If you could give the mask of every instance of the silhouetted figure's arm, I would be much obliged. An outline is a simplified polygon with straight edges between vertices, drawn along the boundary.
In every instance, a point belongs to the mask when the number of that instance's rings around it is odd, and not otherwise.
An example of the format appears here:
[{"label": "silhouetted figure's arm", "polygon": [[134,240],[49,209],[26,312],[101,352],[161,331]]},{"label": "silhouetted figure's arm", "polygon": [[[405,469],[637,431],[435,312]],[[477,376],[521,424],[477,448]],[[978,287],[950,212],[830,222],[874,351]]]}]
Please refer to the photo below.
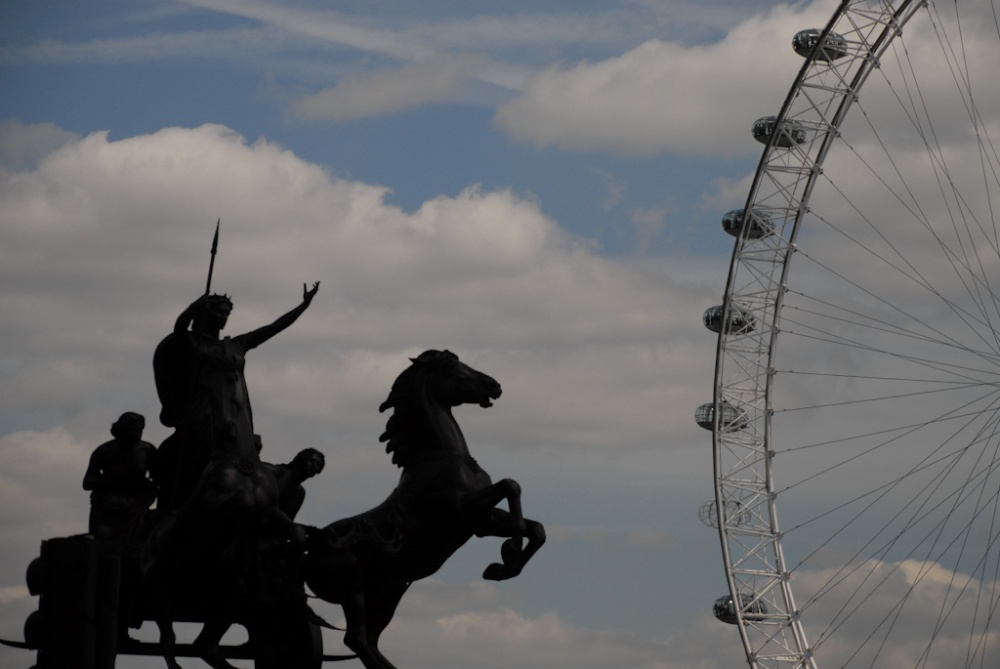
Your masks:
[{"label": "silhouetted figure's arm", "polygon": [[299,317],[309,306],[319,287],[319,282],[315,282],[310,290],[303,284],[303,299],[302,303],[270,324],[257,329],[242,336],[247,345],[247,349],[255,348],[287,328],[296,321]]}]

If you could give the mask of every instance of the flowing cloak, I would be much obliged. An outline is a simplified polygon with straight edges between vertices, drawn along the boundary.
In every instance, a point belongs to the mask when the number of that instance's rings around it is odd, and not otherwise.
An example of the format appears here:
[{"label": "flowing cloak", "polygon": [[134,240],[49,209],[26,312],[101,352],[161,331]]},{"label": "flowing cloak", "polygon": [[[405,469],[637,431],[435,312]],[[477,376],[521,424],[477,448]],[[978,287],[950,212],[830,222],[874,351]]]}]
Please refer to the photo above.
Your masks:
[{"label": "flowing cloak", "polygon": [[252,338],[246,335],[216,339],[191,331],[172,333],[162,340],[154,352],[153,365],[157,392],[161,403],[160,422],[166,426],[175,428],[176,432],[161,445],[162,470],[159,477],[167,488],[160,497],[178,506],[187,498],[210,459],[219,455],[255,452],[252,412],[244,376],[245,353],[254,347]]},{"label": "flowing cloak", "polygon": [[184,347],[175,334],[171,333],[164,338],[155,349],[153,360],[154,376],[157,393],[161,404],[160,421],[166,427],[177,427],[183,414],[187,396],[190,394],[196,374],[194,367],[195,360],[191,359]]},{"label": "flowing cloak", "polygon": [[170,334],[160,342],[154,354],[154,372],[157,391],[161,404],[160,421],[166,426],[186,431],[193,428],[199,432],[210,430],[208,434],[198,435],[208,439],[208,447],[225,449],[225,442],[235,440],[253,450],[253,419],[244,373],[246,351],[252,350],[248,336],[226,337],[218,340],[189,331],[182,335]]}]

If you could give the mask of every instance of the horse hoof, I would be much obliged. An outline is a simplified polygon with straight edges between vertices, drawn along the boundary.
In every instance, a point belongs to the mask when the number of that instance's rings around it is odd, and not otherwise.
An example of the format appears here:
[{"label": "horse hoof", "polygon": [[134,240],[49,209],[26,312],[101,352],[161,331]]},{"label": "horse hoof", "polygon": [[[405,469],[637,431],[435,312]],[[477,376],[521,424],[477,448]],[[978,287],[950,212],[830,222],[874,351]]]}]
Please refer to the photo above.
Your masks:
[{"label": "horse hoof", "polygon": [[483,578],[487,580],[499,581],[508,579],[510,577],[507,566],[499,563],[492,563],[483,571]]},{"label": "horse hoof", "polygon": [[520,563],[521,560],[522,548],[521,542],[513,539],[507,539],[501,546],[501,557],[504,564],[511,565]]},{"label": "horse hoof", "polygon": [[521,572],[521,565],[492,563],[483,571],[483,579],[498,581],[510,579],[518,576]]}]

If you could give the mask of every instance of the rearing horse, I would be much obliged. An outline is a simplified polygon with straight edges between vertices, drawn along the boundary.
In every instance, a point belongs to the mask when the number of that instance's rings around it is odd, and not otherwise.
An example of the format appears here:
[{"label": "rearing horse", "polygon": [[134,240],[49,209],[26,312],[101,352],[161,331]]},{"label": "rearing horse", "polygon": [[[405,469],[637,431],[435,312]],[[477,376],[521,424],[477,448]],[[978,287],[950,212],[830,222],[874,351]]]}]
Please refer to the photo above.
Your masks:
[{"label": "rearing horse", "polygon": [[[342,605],[346,620],[345,644],[354,651],[367,669],[396,669],[378,650],[378,638],[389,623],[402,596],[412,582],[434,574],[454,552],[474,535],[506,537],[501,549],[501,562],[490,564],[483,573],[485,579],[500,580],[515,577],[546,539],[542,524],[522,517],[519,484],[508,478],[495,483],[470,455],[463,433],[452,414],[452,408],[466,403],[487,407],[501,394],[500,385],[492,378],[465,365],[450,351],[425,351],[398,378],[380,410],[395,409],[380,440],[387,443],[386,450],[402,471],[399,484],[382,504],[362,514],[333,523],[311,538],[305,576],[307,584],[319,598]],[[495,508],[505,499],[509,509]]]}]

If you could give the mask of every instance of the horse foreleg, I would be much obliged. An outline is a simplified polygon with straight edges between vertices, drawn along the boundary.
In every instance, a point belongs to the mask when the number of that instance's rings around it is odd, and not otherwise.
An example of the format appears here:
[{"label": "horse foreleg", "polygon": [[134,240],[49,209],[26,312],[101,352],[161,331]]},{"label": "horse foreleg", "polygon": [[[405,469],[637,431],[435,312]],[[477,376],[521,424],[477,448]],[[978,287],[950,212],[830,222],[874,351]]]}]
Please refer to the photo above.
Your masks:
[{"label": "horse foreleg", "polygon": [[521,486],[512,479],[504,479],[496,483],[481,489],[464,494],[459,502],[461,514],[471,516],[481,511],[489,509],[491,513],[502,510],[493,509],[499,502],[506,500],[508,505],[508,510],[505,523],[509,533],[493,536],[504,536],[511,537],[519,549],[526,530],[526,526],[521,507]]},{"label": "horse foreleg", "polygon": [[[502,563],[494,563],[488,566],[484,572],[483,577],[490,580],[502,580],[512,578],[520,573],[526,561],[537,551],[544,539],[544,530],[539,523],[532,520],[530,526],[523,516],[521,505],[521,486],[512,479],[503,479],[497,483],[464,495],[460,502],[460,510],[467,515],[474,515],[485,510],[489,512],[489,519],[483,528],[476,528],[475,533],[479,536],[501,536],[510,538],[501,546]],[[497,504],[506,499],[508,506],[508,511],[495,508]],[[530,531],[527,553],[523,541]]]},{"label": "horse foreleg", "polygon": [[[488,566],[482,575],[489,580],[505,580],[519,575],[525,565],[544,543],[546,538],[544,526],[537,521],[521,518],[518,524],[511,514],[501,509],[494,509],[487,524],[476,530],[476,535],[481,537],[486,536],[513,537],[502,544],[501,551],[502,563],[494,563]],[[527,544],[522,547],[521,536],[527,539]]]}]

